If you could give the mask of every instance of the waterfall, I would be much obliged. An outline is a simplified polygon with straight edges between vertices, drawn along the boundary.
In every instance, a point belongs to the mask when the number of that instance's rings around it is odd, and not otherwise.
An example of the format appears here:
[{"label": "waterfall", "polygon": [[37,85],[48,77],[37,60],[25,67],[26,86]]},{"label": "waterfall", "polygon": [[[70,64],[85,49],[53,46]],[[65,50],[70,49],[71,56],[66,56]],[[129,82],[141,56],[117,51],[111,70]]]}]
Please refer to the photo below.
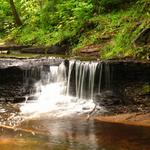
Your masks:
[{"label": "waterfall", "polygon": [[98,93],[102,92],[101,91],[102,76],[103,66],[103,65],[104,64],[100,63],[100,66],[99,71],[100,69],[99,74],[99,80],[98,89]]},{"label": "waterfall", "polygon": [[73,68],[74,62],[74,60],[71,60],[69,63],[69,70],[68,75],[67,88],[67,95],[69,95],[70,85],[71,73]]},{"label": "waterfall", "polygon": [[95,80],[94,82],[96,69],[98,63],[91,63],[89,67],[89,73],[90,71],[89,76],[89,82],[90,96],[91,100],[93,97],[94,86]]},{"label": "waterfall", "polygon": [[24,84],[23,92],[29,93],[27,94],[30,95],[36,92],[34,86],[33,86],[37,81],[38,80],[41,78],[41,73],[42,69],[41,66],[39,67],[32,67],[29,69],[25,69],[23,72],[23,86]]},{"label": "waterfall", "polygon": [[106,61],[105,66],[105,81],[106,89],[110,89],[111,83],[109,82],[111,81],[110,77],[111,79],[110,74],[110,66]]},{"label": "waterfall", "polygon": [[94,83],[96,70],[98,63],[94,62],[84,62],[76,61],[75,63],[74,61],[75,69],[75,85],[76,93],[75,91],[76,95],[74,95],[78,98],[84,99],[85,98],[92,99],[93,97],[94,87]]},{"label": "waterfall", "polygon": [[[94,106],[95,105],[93,101],[94,95],[100,92],[103,87],[109,87],[110,81],[109,82],[110,77],[109,72],[110,74],[110,67],[106,63],[98,62],[91,61],[91,62],[75,60],[70,60],[68,65],[67,67],[64,60],[60,65],[49,65],[43,66],[39,69],[40,73],[40,81],[35,84],[36,89],[36,93],[38,96],[38,98],[33,104],[29,102],[30,106],[26,107],[26,105],[22,106],[21,111],[27,113],[33,113],[38,112],[42,113],[46,112],[50,112],[54,115],[58,114],[65,115],[77,113],[80,114],[89,112]],[[107,84],[107,86],[102,86],[102,83]],[[30,75],[35,75],[31,71]],[[24,73],[27,74],[29,73]],[[105,76],[107,77],[102,77]]]}]

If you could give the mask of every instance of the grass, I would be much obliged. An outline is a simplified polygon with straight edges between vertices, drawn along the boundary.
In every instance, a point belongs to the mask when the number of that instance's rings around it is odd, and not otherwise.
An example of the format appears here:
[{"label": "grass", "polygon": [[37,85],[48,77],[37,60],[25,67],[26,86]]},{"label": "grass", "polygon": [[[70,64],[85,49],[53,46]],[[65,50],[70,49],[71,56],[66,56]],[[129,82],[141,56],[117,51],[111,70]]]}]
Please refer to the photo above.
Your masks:
[{"label": "grass", "polygon": [[[103,46],[100,50],[100,57],[105,59],[117,57],[138,57],[137,53],[137,49],[133,46],[133,42],[139,33],[144,29],[150,27],[150,14],[148,13],[142,14],[142,15],[135,11],[134,6],[132,9],[132,7],[125,11],[122,11],[114,12],[107,14],[101,15],[91,19],[91,21],[92,21],[98,24],[96,28],[92,30],[87,32],[82,35],[78,44],[73,50],[74,51],[78,51],[88,44],[100,44]],[[145,53],[144,56],[139,56],[145,58]]]},{"label": "grass", "polygon": [[143,58],[145,59],[147,54],[150,54],[150,48],[149,50],[145,50],[145,48],[139,48],[139,50],[133,46],[133,42],[142,30],[143,30],[150,27],[150,11],[145,11],[141,12],[141,6],[139,5],[132,6],[125,10],[116,11],[109,13],[100,15],[92,18],[90,21],[91,21],[98,25],[93,30],[86,32],[82,35],[78,44],[73,50],[74,51],[79,51],[88,44],[98,44],[102,45],[100,51],[100,58],[108,59],[110,58],[119,57],[138,57]]}]

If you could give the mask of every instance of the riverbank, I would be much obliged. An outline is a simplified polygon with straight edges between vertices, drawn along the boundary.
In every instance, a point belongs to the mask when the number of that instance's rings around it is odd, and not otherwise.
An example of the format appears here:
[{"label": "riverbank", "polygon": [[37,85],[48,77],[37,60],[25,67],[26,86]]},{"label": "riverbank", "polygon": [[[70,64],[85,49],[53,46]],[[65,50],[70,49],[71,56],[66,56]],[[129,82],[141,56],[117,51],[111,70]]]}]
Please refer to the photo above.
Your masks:
[{"label": "riverbank", "polygon": [[128,113],[124,114],[110,115],[109,116],[107,115],[101,115],[91,118],[97,121],[110,123],[121,124],[132,125],[137,126],[141,126],[150,127],[150,113],[142,114],[144,113]]}]

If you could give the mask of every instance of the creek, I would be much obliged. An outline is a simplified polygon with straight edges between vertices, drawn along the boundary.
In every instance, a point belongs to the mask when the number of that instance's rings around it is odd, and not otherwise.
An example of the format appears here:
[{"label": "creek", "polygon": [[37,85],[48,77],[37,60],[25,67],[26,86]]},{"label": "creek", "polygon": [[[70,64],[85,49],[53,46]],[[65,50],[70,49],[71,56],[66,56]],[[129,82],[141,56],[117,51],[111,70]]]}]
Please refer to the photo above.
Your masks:
[{"label": "creek", "polygon": [[[103,123],[92,119],[86,120],[87,116],[94,110],[95,115],[109,113],[111,111],[110,106],[120,107],[127,102],[123,97],[122,89],[122,85],[126,85],[125,81],[129,83],[138,83],[147,84],[149,81],[149,64],[144,68],[145,72],[143,70],[139,70],[139,63],[137,69],[131,62],[127,63],[122,62],[116,63],[118,67],[113,67],[112,63],[100,61],[92,61],[66,60],[53,58],[45,61],[31,60],[3,61],[1,62],[0,81],[1,88],[0,119],[0,150],[43,150],[41,149],[49,150],[85,150],[131,150],[146,150],[150,149],[150,127],[136,127],[132,126],[108,123]],[[12,73],[8,70],[13,68]],[[136,68],[134,73],[131,69]],[[146,65],[140,64],[142,68]],[[14,90],[16,95],[12,95]],[[12,87],[12,91],[8,87]],[[6,85],[7,85],[8,91],[6,89]],[[5,95],[10,94],[9,97]],[[6,92],[4,97],[4,91]],[[17,95],[17,90],[19,94]]]}]

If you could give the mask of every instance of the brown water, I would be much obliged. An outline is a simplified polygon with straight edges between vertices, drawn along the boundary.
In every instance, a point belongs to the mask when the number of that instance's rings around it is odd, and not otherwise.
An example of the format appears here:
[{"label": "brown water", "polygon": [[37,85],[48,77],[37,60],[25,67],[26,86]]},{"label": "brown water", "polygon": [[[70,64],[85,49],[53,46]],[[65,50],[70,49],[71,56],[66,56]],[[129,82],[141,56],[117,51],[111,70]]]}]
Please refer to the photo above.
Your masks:
[{"label": "brown water", "polygon": [[6,104],[0,104],[0,123],[7,126],[11,127],[15,125],[14,129],[12,128],[8,128],[0,127],[0,150],[150,150],[150,128],[123,125],[107,123],[104,123],[93,120],[87,121],[82,117],[52,118],[48,116],[44,115],[40,116],[37,118],[29,118],[22,121],[21,117],[19,117],[18,112],[18,105]]}]

